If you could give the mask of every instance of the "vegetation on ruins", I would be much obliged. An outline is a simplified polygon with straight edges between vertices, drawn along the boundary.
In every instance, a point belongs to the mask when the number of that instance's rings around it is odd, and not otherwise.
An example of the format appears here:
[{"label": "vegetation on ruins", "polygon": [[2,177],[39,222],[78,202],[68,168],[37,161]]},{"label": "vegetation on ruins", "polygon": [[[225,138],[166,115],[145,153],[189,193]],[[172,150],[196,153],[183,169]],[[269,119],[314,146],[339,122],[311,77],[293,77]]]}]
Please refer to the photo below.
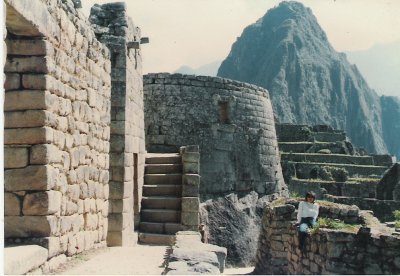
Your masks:
[{"label": "vegetation on ruins", "polygon": [[397,210],[393,212],[395,219],[395,228],[400,228],[400,210]]},{"label": "vegetation on ruins", "polygon": [[351,224],[343,222],[342,220],[329,218],[321,217],[318,220],[317,226],[311,229],[310,234],[314,234],[317,233],[320,228],[325,228],[330,229],[339,230],[356,233],[362,225],[358,224]]},{"label": "vegetation on ruins", "polygon": [[311,169],[310,174],[310,178],[313,179],[319,179],[327,181],[331,181],[333,180],[337,182],[346,182],[348,179],[349,174],[346,169],[328,166],[315,166]]}]

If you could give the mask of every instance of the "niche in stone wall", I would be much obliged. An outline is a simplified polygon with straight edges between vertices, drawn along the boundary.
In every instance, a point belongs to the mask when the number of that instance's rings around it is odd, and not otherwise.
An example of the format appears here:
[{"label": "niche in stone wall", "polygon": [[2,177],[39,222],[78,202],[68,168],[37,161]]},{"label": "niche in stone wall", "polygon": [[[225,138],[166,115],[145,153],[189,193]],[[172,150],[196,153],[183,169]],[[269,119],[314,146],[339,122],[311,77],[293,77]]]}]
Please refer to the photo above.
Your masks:
[{"label": "niche in stone wall", "polygon": [[230,123],[229,112],[229,102],[225,101],[219,101],[218,105],[219,107],[219,122],[223,124],[228,124]]}]

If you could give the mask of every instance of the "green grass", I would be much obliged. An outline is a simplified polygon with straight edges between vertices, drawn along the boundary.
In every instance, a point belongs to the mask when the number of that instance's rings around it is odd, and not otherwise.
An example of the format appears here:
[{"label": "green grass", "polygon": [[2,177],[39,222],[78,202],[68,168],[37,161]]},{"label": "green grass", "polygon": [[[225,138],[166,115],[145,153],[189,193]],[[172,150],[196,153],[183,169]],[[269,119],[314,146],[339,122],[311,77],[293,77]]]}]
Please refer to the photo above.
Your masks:
[{"label": "green grass", "polygon": [[311,232],[311,233],[315,233],[317,232],[319,228],[325,228],[330,229],[341,230],[354,233],[358,233],[357,232],[361,226],[362,225],[356,224],[349,224],[337,219],[335,219],[320,217],[318,223],[317,227],[314,227]]}]

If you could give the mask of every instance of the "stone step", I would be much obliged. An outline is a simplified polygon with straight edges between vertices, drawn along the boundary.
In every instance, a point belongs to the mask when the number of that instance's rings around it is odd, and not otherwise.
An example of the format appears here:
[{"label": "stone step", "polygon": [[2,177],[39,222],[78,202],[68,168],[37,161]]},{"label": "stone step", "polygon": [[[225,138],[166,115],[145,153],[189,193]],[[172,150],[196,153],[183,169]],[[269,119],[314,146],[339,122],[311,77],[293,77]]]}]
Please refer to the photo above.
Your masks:
[{"label": "stone step", "polygon": [[345,141],[346,139],[346,134],[342,132],[342,133],[321,132],[320,132],[317,132],[313,133],[313,136],[316,141],[323,142],[330,142]]},{"label": "stone step", "polygon": [[292,162],[296,167],[296,173],[297,177],[302,179],[306,179],[310,178],[310,173],[311,169],[315,166],[328,166],[346,169],[350,177],[361,177],[376,176],[380,177],[388,168],[384,166],[377,166],[357,165],[345,164],[325,163],[321,163],[307,162],[309,163],[301,162]]},{"label": "stone step", "polygon": [[327,149],[331,151],[331,153],[336,154],[346,154],[345,147],[342,143],[338,143],[332,142],[334,143],[324,142],[287,142],[279,141],[278,145],[281,152],[292,153],[290,152],[297,153],[316,153],[320,150],[324,150]]},{"label": "stone step", "polygon": [[37,268],[46,262],[48,257],[48,251],[46,248],[36,245],[19,245],[11,246],[12,245],[4,247],[4,271],[5,275],[20,275],[25,274],[30,271]]},{"label": "stone step", "polygon": [[145,222],[140,222],[140,231],[143,232],[149,233],[168,234],[174,234],[177,232],[182,230],[182,225],[178,223],[165,223]]},{"label": "stone step", "polygon": [[175,235],[173,234],[166,234],[148,233],[142,232],[140,233],[139,234],[139,242],[145,244],[165,245],[173,245],[175,241]]},{"label": "stone step", "polygon": [[152,153],[147,153],[146,156],[145,163],[148,164],[180,164],[182,163],[180,154],[174,153],[170,154]]},{"label": "stone step", "polygon": [[143,196],[176,196],[180,197],[182,194],[182,186],[181,184],[177,185],[165,184],[157,184],[155,185],[144,185],[143,188]]},{"label": "stone step", "polygon": [[356,156],[340,154],[329,154],[307,153],[281,153],[281,159],[283,160],[299,162],[329,163],[347,164],[364,165],[374,165],[374,159],[370,156]]},{"label": "stone step", "polygon": [[145,174],[161,174],[182,173],[182,164],[146,164],[145,167]]},{"label": "stone step", "polygon": [[152,197],[143,196],[142,199],[142,208],[147,209],[169,209],[180,210],[181,208],[181,201],[182,201],[180,197],[176,197],[158,196],[150,196]]},{"label": "stone step", "polygon": [[144,177],[144,183],[145,185],[158,184],[181,184],[182,182],[182,174],[145,174]]},{"label": "stone step", "polygon": [[141,221],[144,222],[166,222],[179,223],[180,221],[181,212],[177,210],[163,209],[142,209],[141,212]]}]

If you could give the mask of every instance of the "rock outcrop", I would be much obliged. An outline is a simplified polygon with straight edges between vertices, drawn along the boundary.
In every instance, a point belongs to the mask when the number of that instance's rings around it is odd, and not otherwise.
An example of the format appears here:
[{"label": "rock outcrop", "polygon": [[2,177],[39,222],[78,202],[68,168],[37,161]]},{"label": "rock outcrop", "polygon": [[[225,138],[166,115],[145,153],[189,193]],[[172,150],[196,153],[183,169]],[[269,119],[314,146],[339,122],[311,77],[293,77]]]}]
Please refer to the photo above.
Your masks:
[{"label": "rock outcrop", "polygon": [[[233,45],[230,53],[219,69],[218,76],[249,82],[268,89],[271,94],[274,110],[281,123],[314,124],[326,124],[338,129],[344,129],[355,144],[366,149],[370,152],[386,153],[392,134],[384,135],[385,128],[380,99],[376,92],[370,88],[355,66],[348,62],[345,55],[335,51],[329,42],[325,33],[319,25],[311,10],[296,2],[281,2],[277,7],[270,10],[254,24],[247,27]],[[396,115],[386,115],[384,119],[388,117]],[[392,154],[396,153],[390,148]]]},{"label": "rock outcrop", "polygon": [[274,194],[258,198],[257,192],[252,192],[241,197],[233,193],[224,197],[220,197],[216,199],[210,199],[201,204],[201,222],[206,225],[206,233],[209,243],[218,245],[227,248],[227,266],[246,267],[254,264],[257,246],[257,240],[260,230],[260,225],[264,207],[275,198]]},{"label": "rock outcrop", "polygon": [[400,159],[400,119],[400,98],[391,96],[381,96],[380,101],[382,110],[383,136],[386,143],[388,149],[390,153],[395,154]]}]

